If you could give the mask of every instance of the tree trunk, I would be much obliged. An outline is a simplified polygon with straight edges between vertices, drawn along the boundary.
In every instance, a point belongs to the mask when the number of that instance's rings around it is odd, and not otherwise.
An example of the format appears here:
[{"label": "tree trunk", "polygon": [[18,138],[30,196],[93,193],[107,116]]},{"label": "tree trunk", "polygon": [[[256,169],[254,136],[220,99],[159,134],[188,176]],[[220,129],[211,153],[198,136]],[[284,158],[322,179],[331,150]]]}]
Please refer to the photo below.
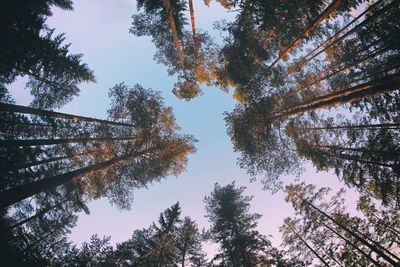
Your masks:
[{"label": "tree trunk", "polygon": [[[373,14],[357,25],[352,29],[340,37],[336,39],[331,43],[323,49],[309,58],[307,59],[306,57],[317,50],[329,40],[338,35],[336,34],[329,38],[315,49],[306,55],[301,62],[298,63],[301,65],[296,65],[296,67],[301,67],[325,51],[330,47],[336,44],[345,38],[354,33],[359,29],[364,26],[375,18],[391,8],[391,6],[397,1],[394,1]],[[351,24],[357,19],[363,15],[365,15],[370,9],[371,8],[380,2],[382,0],[380,0],[373,5],[361,14],[354,20],[343,28],[340,32]]]},{"label": "tree trunk", "polygon": [[370,255],[365,252],[360,248],[352,242],[346,238],[337,231],[322,221],[320,221],[321,224],[328,229],[334,233],[348,244],[354,248],[358,251],[364,256],[377,266],[381,267],[385,267],[382,265],[371,257]]},{"label": "tree trunk", "polygon": [[268,44],[272,37],[275,33],[275,26],[273,29],[269,30],[263,39],[263,44],[266,45]]},{"label": "tree trunk", "polygon": [[288,228],[296,235],[307,248],[321,261],[324,265],[329,267],[330,265],[315,251],[301,236],[288,224],[287,223]]},{"label": "tree trunk", "polygon": [[124,156],[118,157],[99,163],[79,169],[69,172],[51,177],[44,178],[40,180],[28,183],[28,184],[17,186],[11,189],[7,189],[0,193],[0,208],[5,208],[20,201],[24,199],[45,191],[51,189],[55,188],[59,186],[70,182],[83,176],[98,172],[109,168],[116,164],[118,164],[135,157],[145,153],[150,150],[146,150],[136,154],[129,154]]},{"label": "tree trunk", "polygon": [[365,15],[383,1],[384,0],[379,0],[370,6],[359,15],[332,36],[328,38],[323,42],[298,61],[293,64],[292,67],[299,68],[303,66],[308,62],[330,47],[338,41],[336,41],[332,43],[317,54],[308,59],[308,57],[314,53],[330,41],[335,38],[350,26],[358,20]]},{"label": "tree trunk", "polygon": [[38,165],[49,163],[61,160],[77,157],[85,155],[90,154],[97,151],[88,151],[90,152],[79,153],[67,156],[58,157],[37,161],[25,163],[14,165],[10,165],[9,163],[6,165],[0,167],[0,172],[4,173],[5,172],[15,171],[21,169],[23,169]]},{"label": "tree trunk", "polygon": [[111,121],[101,119],[97,119],[93,118],[68,114],[57,112],[49,111],[41,109],[34,108],[17,105],[2,103],[0,103],[0,112],[11,112],[29,114],[45,117],[47,116],[62,119],[69,119],[75,121],[82,121],[95,123],[111,125],[117,126],[134,127],[130,124]]},{"label": "tree trunk", "polygon": [[319,109],[332,107],[337,106],[356,101],[366,98],[397,90],[400,89],[400,74],[396,74],[388,75],[385,77],[358,85],[352,87],[347,89],[331,93],[327,95],[315,98],[293,107],[288,108],[280,112],[274,113],[274,119],[280,119],[294,115],[300,115],[304,113]]},{"label": "tree trunk", "polygon": [[387,51],[388,49],[386,48],[382,48],[377,50],[358,60],[352,64],[340,69],[333,72],[325,76],[315,80],[308,84],[307,84],[294,92],[300,91],[303,91],[311,86],[316,84],[320,82],[336,76],[346,71],[370,60]]},{"label": "tree trunk", "polygon": [[371,150],[363,148],[359,148],[343,147],[332,145],[309,145],[311,146],[321,148],[327,148],[332,150],[349,151],[356,152],[360,152],[377,155],[381,154],[382,155],[391,155],[389,156],[396,155],[400,155],[399,152],[380,151]]},{"label": "tree trunk", "polygon": [[333,12],[337,10],[341,4],[342,0],[333,0],[332,2],[320,15],[307,30],[290,45],[285,51],[281,53],[278,57],[269,67],[270,68],[272,67],[288,54],[291,50],[295,47],[305,38],[321,23]]},{"label": "tree trunk", "polygon": [[52,145],[58,144],[77,143],[83,143],[95,141],[107,141],[130,140],[134,140],[139,139],[138,137],[134,136],[128,136],[126,137],[121,137],[87,138],[76,138],[60,139],[40,139],[18,140],[0,140],[0,147],[8,148],[17,147],[37,146]]},{"label": "tree trunk", "polygon": [[340,154],[336,154],[329,152],[321,150],[319,150],[319,152],[331,157],[337,158],[342,160],[346,160],[353,161],[365,164],[370,164],[378,166],[392,168],[392,169],[396,167],[395,165],[388,164],[380,162],[365,160],[362,159],[358,157],[350,156],[352,155]]},{"label": "tree trunk", "polygon": [[173,11],[171,3],[171,0],[163,0],[163,4],[168,14],[168,18],[170,27],[172,34],[173,40],[178,54],[180,61],[181,67],[184,71],[186,63],[185,62],[186,60],[183,48],[181,45],[181,41],[177,33],[175,21],[173,15]]},{"label": "tree trunk", "polygon": [[327,130],[339,130],[344,129],[348,130],[350,129],[354,130],[375,129],[400,129],[400,123],[383,123],[381,124],[374,124],[354,125],[340,125],[321,127],[312,127],[296,128],[292,128],[296,131],[308,131]]},{"label": "tree trunk", "polygon": [[306,200],[303,201],[305,202],[308,206],[312,208],[320,214],[334,223],[339,227],[356,239],[358,241],[369,248],[371,251],[375,252],[378,256],[382,258],[394,266],[399,266],[400,262],[397,262],[381,251],[374,245],[372,245],[363,238],[358,234],[355,231],[351,230],[341,223],[328,214],[324,212],[317,207],[313,205],[313,204]]},{"label": "tree trunk", "polygon": [[42,210],[38,212],[34,215],[23,220],[8,227],[3,230],[4,231],[9,231],[22,225],[30,221],[43,215],[49,211],[61,205],[69,200],[70,199],[66,199],[56,204]]}]

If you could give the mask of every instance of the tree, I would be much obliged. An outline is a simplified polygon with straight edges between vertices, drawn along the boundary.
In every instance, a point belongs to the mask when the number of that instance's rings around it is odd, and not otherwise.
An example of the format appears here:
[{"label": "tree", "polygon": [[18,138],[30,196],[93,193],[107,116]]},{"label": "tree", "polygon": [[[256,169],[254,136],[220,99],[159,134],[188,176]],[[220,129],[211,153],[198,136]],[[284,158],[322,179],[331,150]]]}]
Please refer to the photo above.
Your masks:
[{"label": "tree", "polygon": [[187,4],[186,1],[138,1],[138,8],[139,14],[133,15],[133,22],[129,32],[137,36],[151,36],[152,40],[156,48],[155,60],[159,63],[167,66],[169,75],[177,75],[178,81],[174,84],[173,92],[177,97],[185,100],[189,100],[201,94],[201,90],[199,84],[216,85],[226,88],[224,83],[215,82],[216,72],[215,73],[217,52],[215,46],[207,32],[195,31],[194,20],[194,10],[189,0],[189,7],[191,14],[192,31],[190,32],[183,28],[188,23],[184,16],[184,12]]},{"label": "tree", "polygon": [[211,224],[209,231],[210,239],[220,245],[220,252],[214,257],[213,262],[217,262],[221,266],[255,266],[260,263],[265,259],[265,251],[269,248],[270,244],[266,237],[260,234],[257,229],[257,221],[262,215],[249,212],[251,197],[247,196],[243,196],[244,187],[236,188],[235,183],[232,183],[222,187],[216,183],[214,189],[209,196],[206,197],[204,201],[206,205],[207,218]]},{"label": "tree", "polygon": [[28,76],[29,80],[26,85],[31,91],[31,93],[34,97],[32,105],[36,107],[49,109],[58,108],[70,101],[79,93],[78,84],[82,82],[94,82],[95,80],[93,73],[86,64],[81,63],[82,54],[69,54],[69,44],[63,44],[65,40],[64,34],[53,36],[54,29],[50,29],[45,23],[47,18],[52,15],[51,8],[54,6],[67,10],[72,10],[72,1],[68,0],[56,0],[51,2],[42,0],[34,3],[30,3],[23,1],[16,1],[2,4],[1,13],[1,26],[0,31],[5,41],[1,43],[0,52],[0,85],[4,86],[11,83],[19,76]]},{"label": "tree", "polygon": [[54,255],[52,255],[52,264],[59,266],[116,266],[114,262],[112,261],[114,252],[113,247],[109,245],[110,237],[106,237],[100,238],[96,235],[90,237],[90,242],[86,242],[82,243],[80,250],[75,245],[71,246],[68,246]]},{"label": "tree", "polygon": [[201,240],[200,234],[194,221],[187,217],[182,221],[180,218],[180,207],[178,202],[160,214],[158,224],[154,223],[148,228],[134,231],[132,238],[122,243],[117,245],[114,255],[117,265],[129,266],[205,266],[205,255],[202,251]]},{"label": "tree", "polygon": [[137,84],[133,89],[120,83],[110,91],[112,105],[109,111],[109,121],[8,104],[1,104],[1,117],[7,122],[1,136],[2,178],[0,190],[1,208],[7,210],[11,206],[14,212],[4,215],[1,221],[1,230],[4,237],[2,246],[15,250],[21,250],[29,258],[32,253],[32,248],[43,248],[43,252],[35,252],[40,259],[46,251],[53,247],[60,248],[57,244],[63,240],[66,234],[76,221],[76,212],[89,210],[85,205],[88,201],[107,196],[111,203],[122,209],[130,208],[133,190],[145,186],[148,182],[160,179],[171,174],[177,175],[184,170],[188,154],[194,152],[194,140],[191,136],[180,134],[171,108],[165,106],[158,92],[145,89]]},{"label": "tree", "polygon": [[180,261],[180,267],[190,266],[194,266],[198,267],[202,266],[206,266],[205,254],[202,250],[202,237],[197,226],[196,222],[189,217],[185,217],[182,222],[180,227],[178,229],[176,244]]},{"label": "tree", "polygon": [[[150,180],[157,179],[170,173],[177,175],[183,170],[187,153],[193,152],[192,140],[191,136],[181,136],[175,133],[179,128],[175,123],[171,108],[165,108],[158,93],[147,91],[138,85],[131,89],[121,84],[113,88],[110,96],[114,98],[113,105],[109,112],[114,121],[119,120],[122,116],[131,126],[114,134],[112,126],[98,129],[98,134],[109,136],[79,139],[67,138],[60,138],[48,140],[41,139],[37,140],[15,140],[3,141],[3,147],[8,148],[57,144],[64,145],[73,142],[81,142],[86,143],[111,141],[112,149],[108,154],[103,154],[101,160],[89,165],[69,171],[19,185],[3,189],[0,196],[3,207],[10,205],[44,191],[52,189],[78,179],[87,180],[82,178],[95,173],[106,171],[117,164],[121,165],[107,175],[114,174],[108,177],[108,183],[97,182],[97,186],[102,186],[108,188],[103,194],[111,194],[110,196],[118,196],[113,194],[111,190],[120,190],[123,183],[127,183],[127,187],[134,187],[141,186]],[[121,94],[128,95],[127,99],[121,98]],[[111,137],[115,134],[121,134],[121,137]],[[119,197],[127,196],[119,191]],[[134,137],[127,134],[134,132]],[[98,127],[105,127],[104,123]],[[119,112],[122,107],[123,113]],[[127,143],[132,145],[127,147]]]}]

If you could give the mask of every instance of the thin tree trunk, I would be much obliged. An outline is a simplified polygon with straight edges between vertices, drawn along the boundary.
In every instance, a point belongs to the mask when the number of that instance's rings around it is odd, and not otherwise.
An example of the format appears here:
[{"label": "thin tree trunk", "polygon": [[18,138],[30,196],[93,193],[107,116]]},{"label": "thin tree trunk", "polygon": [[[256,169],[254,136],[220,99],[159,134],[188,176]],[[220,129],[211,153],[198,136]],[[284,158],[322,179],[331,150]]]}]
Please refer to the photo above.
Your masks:
[{"label": "thin tree trunk", "polygon": [[385,267],[382,265],[371,257],[370,255],[365,252],[360,248],[352,242],[342,235],[337,231],[322,221],[320,221],[321,224],[328,229],[334,233],[348,244],[354,248],[358,251],[364,256],[377,266],[381,267]]},{"label": "thin tree trunk", "polygon": [[275,32],[275,26],[273,29],[269,30],[263,39],[263,44],[266,45],[268,44]]},{"label": "thin tree trunk", "polygon": [[194,73],[196,77],[197,75],[197,71],[196,69],[199,64],[199,49],[200,47],[198,38],[196,34],[195,19],[195,15],[193,5],[193,0],[189,0],[189,6],[191,22],[192,35],[194,48],[194,69],[195,67]]},{"label": "thin tree trunk", "polygon": [[52,86],[58,90],[65,91],[65,88],[64,88],[58,84],[43,77],[28,70],[24,70],[24,69],[18,67],[14,67],[17,71],[23,73],[21,74],[27,75],[32,77],[36,80],[42,82],[51,86]]},{"label": "thin tree trunk", "polygon": [[177,33],[175,21],[173,15],[173,11],[171,3],[171,0],[163,0],[163,4],[167,12],[168,16],[169,23],[172,34],[173,40],[179,57],[181,66],[184,71],[186,63],[185,62],[186,60],[183,48],[181,45],[181,41]]},{"label": "thin tree trunk", "polygon": [[313,208],[316,211],[334,223],[342,229],[364,245],[368,247],[369,249],[388,262],[394,266],[399,266],[400,262],[397,262],[381,251],[374,245],[372,245],[354,231],[351,230],[341,223],[328,214],[324,212],[317,207],[313,205],[313,204],[306,200],[303,200],[308,206]]},{"label": "thin tree trunk", "polygon": [[396,155],[400,155],[398,152],[379,151],[366,149],[367,148],[357,148],[347,147],[343,147],[332,145],[316,145],[310,144],[310,146],[315,147],[322,148],[326,148],[331,149],[337,151],[337,150],[342,151],[343,151],[362,152],[370,154],[377,154]]},{"label": "thin tree trunk", "polygon": [[62,119],[69,119],[75,121],[82,121],[95,123],[111,125],[117,126],[134,127],[130,124],[112,121],[81,116],[57,112],[49,111],[41,109],[34,108],[17,105],[2,103],[0,103],[0,112],[12,112],[36,115],[44,117],[46,116],[51,117]]},{"label": "thin tree trunk", "polygon": [[[359,29],[364,26],[376,17],[388,10],[396,1],[394,1],[373,14],[372,16],[368,17],[363,21],[357,25],[352,29],[340,37],[336,39],[331,43],[323,49],[309,58],[307,60],[306,58],[308,55],[300,62],[298,63],[301,65],[295,65],[298,67],[304,66],[305,64],[313,59],[325,51],[330,47],[336,44],[342,40],[355,32]],[[324,43],[309,53],[310,54],[316,50],[324,44]],[[379,1],[375,3],[376,5]]]},{"label": "thin tree trunk", "polygon": [[350,155],[340,154],[336,154],[320,150],[319,150],[320,152],[332,157],[337,158],[342,160],[346,160],[353,161],[365,164],[370,164],[378,166],[391,168],[393,169],[397,166],[380,162],[365,160]]},{"label": "thin tree trunk", "polygon": [[185,263],[186,251],[187,248],[185,247],[187,246],[186,241],[183,249],[183,252],[181,264],[181,267],[185,267]]},{"label": "thin tree trunk", "polygon": [[299,68],[303,66],[308,62],[318,55],[324,51],[329,47],[331,47],[334,43],[331,44],[322,51],[320,52],[316,55],[309,59],[307,59],[307,58],[330,41],[335,38],[350,26],[374,8],[380,3],[384,0],[379,0],[370,6],[359,15],[332,36],[331,36],[303,57],[297,62],[296,62],[292,65],[292,69],[294,67]]},{"label": "thin tree trunk", "polygon": [[64,184],[71,182],[76,179],[79,179],[83,176],[91,174],[96,173],[109,168],[117,164],[122,163],[130,159],[135,157],[147,153],[152,149],[149,149],[136,154],[130,154],[123,156],[114,158],[106,161],[82,168],[62,174],[51,177],[44,178],[38,181],[31,182],[27,184],[14,187],[15,188],[7,189],[0,193],[0,208],[4,208],[23,200],[24,199],[30,197],[47,190],[52,189]]},{"label": "thin tree trunk", "polygon": [[352,87],[344,90],[339,91],[323,96],[312,99],[304,103],[284,110],[280,112],[274,114],[274,119],[279,119],[290,116],[295,115],[300,115],[304,113],[319,109],[337,106],[356,101],[366,98],[397,90],[400,89],[400,74],[392,74],[385,77],[358,85]]},{"label": "thin tree trunk", "polygon": [[25,163],[14,165],[7,164],[7,165],[0,167],[0,172],[6,172],[15,171],[20,169],[24,169],[30,167],[47,163],[49,163],[61,160],[77,157],[85,155],[90,154],[97,151],[88,151],[90,152],[79,153],[67,156],[58,157],[37,161]]},{"label": "thin tree trunk", "polygon": [[30,221],[43,215],[49,211],[57,207],[58,207],[68,201],[70,199],[66,199],[56,204],[42,210],[38,212],[34,215],[23,220],[8,227],[3,230],[4,231],[9,231],[22,225]]},{"label": "thin tree trunk", "polygon": [[302,91],[310,87],[311,86],[316,84],[320,82],[336,76],[348,70],[366,62],[380,55],[388,50],[387,48],[381,48],[366,56],[358,60],[352,64],[340,69],[333,72],[325,76],[315,80],[308,84],[295,91]]},{"label": "thin tree trunk", "polygon": [[344,129],[348,130],[349,129],[361,130],[366,129],[400,129],[400,123],[383,123],[381,124],[374,124],[354,125],[340,125],[321,127],[312,127],[296,128],[292,128],[296,131],[308,131],[327,130],[337,130]]},{"label": "thin tree trunk", "polygon": [[58,231],[62,230],[64,228],[62,227],[56,227],[56,228],[52,230],[48,233],[43,236],[39,239],[30,244],[28,244],[25,250],[26,250],[26,251],[31,249],[44,240],[50,236]]},{"label": "thin tree trunk", "polygon": [[40,139],[18,140],[0,140],[0,147],[8,148],[15,147],[40,146],[49,145],[61,144],[74,143],[82,143],[94,141],[107,141],[130,140],[135,140],[139,138],[135,136],[128,136],[126,137],[115,137],[93,138],[84,138],[52,139]]},{"label": "thin tree trunk", "polygon": [[320,15],[306,31],[292,43],[289,47],[285,49],[285,51],[281,53],[278,57],[269,67],[270,68],[272,67],[288,54],[291,50],[295,47],[305,38],[321,23],[332,13],[337,10],[339,6],[340,6],[342,1],[340,0],[333,0],[332,2]]},{"label": "thin tree trunk", "polygon": [[189,8],[190,12],[191,24],[193,39],[195,41],[196,32],[195,31],[195,18],[193,4],[193,0],[189,0]]},{"label": "thin tree trunk", "polygon": [[303,244],[305,244],[308,249],[321,261],[324,265],[329,267],[330,265],[315,251],[301,236],[288,224],[287,223],[288,228],[300,239]]}]

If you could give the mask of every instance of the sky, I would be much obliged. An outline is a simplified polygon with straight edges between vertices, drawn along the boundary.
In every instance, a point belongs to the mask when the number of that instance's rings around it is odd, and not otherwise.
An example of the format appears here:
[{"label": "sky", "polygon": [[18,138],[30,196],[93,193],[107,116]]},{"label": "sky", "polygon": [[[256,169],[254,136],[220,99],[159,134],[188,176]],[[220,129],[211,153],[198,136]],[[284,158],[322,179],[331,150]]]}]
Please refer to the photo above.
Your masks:
[{"label": "sky", "polygon": [[[131,16],[137,12],[134,0],[80,0],[75,2],[73,11],[54,10],[53,16],[47,20],[49,26],[56,28],[56,33],[66,32],[66,40],[71,43],[70,50],[75,53],[82,53],[84,62],[94,71],[97,83],[82,84],[80,96],[60,110],[63,112],[99,118],[107,118],[106,111],[109,106],[108,89],[118,83],[123,82],[128,85],[139,83],[146,88],[150,88],[161,91],[167,106],[172,106],[178,123],[182,128],[182,132],[194,135],[198,141],[196,154],[190,156],[186,171],[177,177],[168,177],[156,183],[150,184],[147,189],[141,189],[136,191],[132,209],[128,211],[121,211],[109,204],[106,198],[89,203],[90,215],[80,214],[77,225],[68,237],[77,244],[88,241],[93,234],[111,236],[111,243],[115,244],[129,239],[134,230],[146,227],[156,220],[162,211],[179,201],[182,209],[182,217],[189,216],[197,222],[200,228],[210,226],[205,218],[204,197],[212,192],[215,182],[223,186],[235,180],[237,185],[246,187],[245,194],[254,196],[251,205],[251,211],[264,215],[259,222],[259,229],[261,233],[272,236],[271,241],[277,247],[280,243],[279,227],[285,217],[294,215],[291,206],[284,201],[284,195],[281,191],[275,194],[262,190],[261,182],[251,182],[245,171],[236,166],[236,160],[239,155],[234,153],[230,140],[226,133],[223,111],[232,111],[235,104],[231,94],[223,92],[215,88],[203,88],[205,94],[189,102],[177,99],[171,92],[175,77],[168,77],[165,67],[157,64],[153,59],[155,49],[149,37],[136,37],[128,32],[132,22]],[[196,14],[196,26],[209,31],[217,38],[220,33],[213,32],[212,25],[216,20],[233,18],[234,13],[229,13],[214,2],[207,8],[202,1],[194,0],[194,7]],[[298,179],[319,186],[327,186],[337,190],[342,185],[333,173],[321,172],[317,173],[313,167],[307,163],[305,173]],[[18,104],[29,105],[30,97],[23,89],[23,79],[12,85],[11,91]],[[354,210],[355,192],[350,190],[348,206]],[[206,252],[213,254],[216,246],[206,246]],[[283,177],[286,183],[294,182],[294,177]]]}]

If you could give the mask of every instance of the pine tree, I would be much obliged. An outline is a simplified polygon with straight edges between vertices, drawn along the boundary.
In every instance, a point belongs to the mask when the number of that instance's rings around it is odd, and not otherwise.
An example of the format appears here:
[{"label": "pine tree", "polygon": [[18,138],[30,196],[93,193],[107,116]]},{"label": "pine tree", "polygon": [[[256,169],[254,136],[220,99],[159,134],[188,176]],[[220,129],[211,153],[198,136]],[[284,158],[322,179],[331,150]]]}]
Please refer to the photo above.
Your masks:
[{"label": "pine tree", "polygon": [[264,253],[269,248],[270,244],[266,237],[260,234],[257,229],[257,222],[262,215],[249,212],[251,197],[243,195],[244,187],[237,188],[234,182],[222,187],[216,183],[214,189],[209,196],[205,198],[207,217],[211,225],[209,232],[211,240],[218,244],[220,248],[220,252],[214,257],[213,262],[220,264],[216,266],[255,266],[260,263],[265,257]]}]

